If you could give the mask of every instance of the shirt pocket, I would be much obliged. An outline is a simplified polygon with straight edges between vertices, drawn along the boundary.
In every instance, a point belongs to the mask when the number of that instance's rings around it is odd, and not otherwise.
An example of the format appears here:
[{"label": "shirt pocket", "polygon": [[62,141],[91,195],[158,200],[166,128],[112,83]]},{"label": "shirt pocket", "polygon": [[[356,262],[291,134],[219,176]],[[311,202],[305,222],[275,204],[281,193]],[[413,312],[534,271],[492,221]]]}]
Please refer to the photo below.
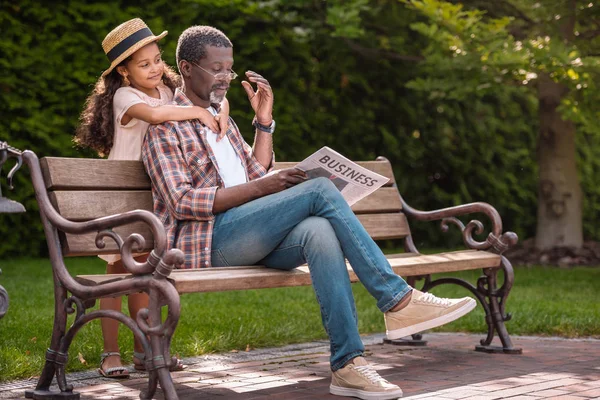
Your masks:
[{"label": "shirt pocket", "polygon": [[215,186],[218,184],[216,176],[216,170],[210,158],[206,152],[190,152],[186,154],[187,161],[195,187],[208,187]]}]

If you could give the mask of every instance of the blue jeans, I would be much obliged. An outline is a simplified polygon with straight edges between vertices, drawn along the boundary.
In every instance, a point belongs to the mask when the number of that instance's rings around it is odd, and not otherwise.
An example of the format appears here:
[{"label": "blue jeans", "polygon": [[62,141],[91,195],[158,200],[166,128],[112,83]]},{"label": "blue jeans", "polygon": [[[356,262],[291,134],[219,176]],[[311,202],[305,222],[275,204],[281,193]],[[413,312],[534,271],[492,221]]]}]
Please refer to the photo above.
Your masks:
[{"label": "blue jeans", "polygon": [[355,305],[345,261],[347,258],[361,282],[375,299],[380,310],[385,313],[412,290],[404,280],[394,273],[383,253],[366,231],[333,183],[328,178],[316,178],[297,185],[284,191],[260,198],[216,215],[214,226],[211,258],[213,266],[228,266],[262,264],[268,267],[289,270],[308,262],[313,285],[320,307],[323,324],[330,340],[332,371],[341,368],[351,359],[363,354],[364,348],[358,330]]}]

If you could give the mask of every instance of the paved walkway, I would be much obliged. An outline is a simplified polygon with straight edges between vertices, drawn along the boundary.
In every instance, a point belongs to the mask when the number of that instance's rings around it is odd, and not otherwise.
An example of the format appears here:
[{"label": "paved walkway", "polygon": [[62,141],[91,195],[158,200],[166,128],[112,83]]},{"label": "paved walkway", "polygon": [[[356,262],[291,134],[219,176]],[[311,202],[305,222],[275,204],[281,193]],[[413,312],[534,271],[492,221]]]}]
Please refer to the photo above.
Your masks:
[{"label": "paved walkway", "polygon": [[[402,387],[407,399],[448,399],[488,400],[509,398],[516,400],[541,399],[600,399],[600,340],[587,339],[569,340],[553,338],[513,337],[514,344],[523,348],[523,355],[486,354],[473,351],[474,345],[481,339],[481,335],[451,334],[426,334],[427,347],[405,347],[382,344],[382,335],[366,336],[364,340],[367,347],[369,361],[377,364],[380,375]],[[336,399],[340,398],[328,394],[330,379],[327,344],[323,341],[298,345],[185,359],[188,370],[172,374],[180,399]],[[145,383],[145,375],[136,373],[127,381],[118,381],[99,378],[92,372],[69,374],[69,380],[81,394],[81,399],[136,399]],[[20,381],[0,386],[0,399],[23,397],[23,389],[34,387],[35,381]]]}]

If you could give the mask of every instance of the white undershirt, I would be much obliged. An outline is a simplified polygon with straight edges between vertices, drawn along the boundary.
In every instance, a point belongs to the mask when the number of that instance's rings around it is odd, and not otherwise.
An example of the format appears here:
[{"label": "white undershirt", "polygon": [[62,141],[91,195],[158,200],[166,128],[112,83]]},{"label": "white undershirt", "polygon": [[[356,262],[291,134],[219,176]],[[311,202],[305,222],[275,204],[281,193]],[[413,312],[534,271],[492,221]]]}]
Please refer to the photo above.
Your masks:
[{"label": "white undershirt", "polygon": [[[220,175],[225,187],[229,187],[241,184],[247,182],[246,172],[241,161],[226,135],[218,143],[217,140],[218,134],[206,127],[207,132],[206,137],[215,157]],[[217,114],[216,110],[212,106],[207,109],[214,115]]]}]

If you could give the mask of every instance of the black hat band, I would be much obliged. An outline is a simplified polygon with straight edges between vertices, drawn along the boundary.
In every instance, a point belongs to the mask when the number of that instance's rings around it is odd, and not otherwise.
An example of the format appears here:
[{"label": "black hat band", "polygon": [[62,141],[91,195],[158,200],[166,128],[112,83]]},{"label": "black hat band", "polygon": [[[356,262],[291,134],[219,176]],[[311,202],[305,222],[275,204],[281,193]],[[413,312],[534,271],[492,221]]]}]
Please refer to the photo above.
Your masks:
[{"label": "black hat band", "polygon": [[108,58],[111,63],[120,56],[127,50],[135,44],[140,41],[148,37],[154,36],[149,28],[143,28],[127,37],[114,47],[106,54]]}]

